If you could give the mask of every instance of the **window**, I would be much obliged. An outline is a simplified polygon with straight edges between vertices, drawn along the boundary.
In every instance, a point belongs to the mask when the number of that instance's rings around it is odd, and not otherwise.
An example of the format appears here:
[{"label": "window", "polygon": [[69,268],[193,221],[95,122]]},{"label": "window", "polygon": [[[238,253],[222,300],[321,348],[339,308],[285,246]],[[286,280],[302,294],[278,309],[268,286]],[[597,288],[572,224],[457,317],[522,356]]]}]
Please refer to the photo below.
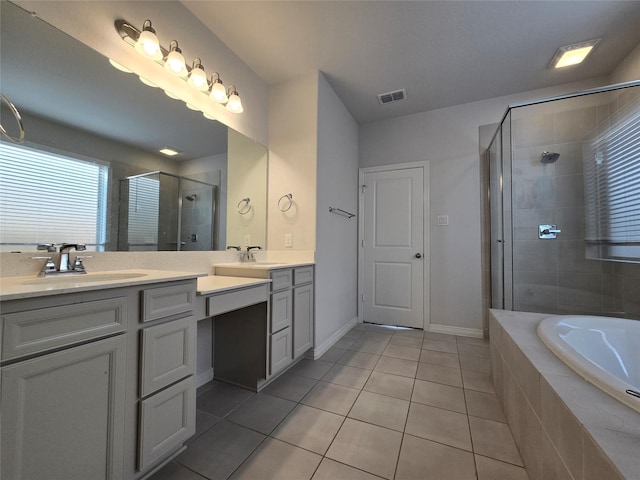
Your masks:
[{"label": "window", "polygon": [[1,142],[0,147],[0,251],[32,250],[40,243],[81,243],[97,251],[104,251],[106,236],[106,217],[108,166],[96,161],[82,160],[25,146]]},{"label": "window", "polygon": [[640,262],[640,94],[635,96],[610,117],[611,125],[586,147],[585,158],[586,241],[590,258]]}]

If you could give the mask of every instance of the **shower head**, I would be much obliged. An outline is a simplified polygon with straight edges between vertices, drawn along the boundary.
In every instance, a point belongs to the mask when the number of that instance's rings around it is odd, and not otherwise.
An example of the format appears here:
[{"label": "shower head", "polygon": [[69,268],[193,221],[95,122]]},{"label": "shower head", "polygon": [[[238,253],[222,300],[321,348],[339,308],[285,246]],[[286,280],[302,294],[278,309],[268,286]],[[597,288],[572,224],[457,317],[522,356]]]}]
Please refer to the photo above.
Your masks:
[{"label": "shower head", "polygon": [[187,201],[192,201],[196,200],[197,196],[197,194],[190,194],[185,197]]},{"label": "shower head", "polygon": [[556,153],[545,151],[543,152],[542,152],[540,161],[544,164],[553,163],[555,163],[558,159],[560,155],[559,153]]}]

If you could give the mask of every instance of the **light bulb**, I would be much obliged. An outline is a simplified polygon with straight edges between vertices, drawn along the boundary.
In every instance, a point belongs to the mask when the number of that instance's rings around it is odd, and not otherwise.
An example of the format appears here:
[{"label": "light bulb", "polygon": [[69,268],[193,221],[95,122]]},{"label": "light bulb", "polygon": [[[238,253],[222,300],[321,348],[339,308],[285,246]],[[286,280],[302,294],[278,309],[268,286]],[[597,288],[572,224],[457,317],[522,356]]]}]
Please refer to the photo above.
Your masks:
[{"label": "light bulb", "polygon": [[146,20],[143,25],[143,30],[140,34],[135,46],[137,52],[144,57],[153,60],[161,60],[163,55],[154,29],[152,28],[150,20]]},{"label": "light bulb", "polygon": [[205,92],[208,88],[208,84],[206,74],[202,65],[200,59],[196,58],[194,61],[192,70],[189,74],[188,83],[192,87]]},{"label": "light bulb", "polygon": [[188,74],[185,63],[185,61],[180,48],[178,48],[176,41],[171,41],[170,51],[165,61],[165,69],[170,72],[183,78],[185,78]]},{"label": "light bulb", "polygon": [[213,81],[210,94],[210,98],[219,103],[227,103],[228,99],[225,88],[221,81],[218,79]]},{"label": "light bulb", "polygon": [[243,108],[240,97],[235,89],[231,90],[230,88],[231,94],[229,95],[229,99],[226,106],[227,110],[236,113],[243,113]]}]

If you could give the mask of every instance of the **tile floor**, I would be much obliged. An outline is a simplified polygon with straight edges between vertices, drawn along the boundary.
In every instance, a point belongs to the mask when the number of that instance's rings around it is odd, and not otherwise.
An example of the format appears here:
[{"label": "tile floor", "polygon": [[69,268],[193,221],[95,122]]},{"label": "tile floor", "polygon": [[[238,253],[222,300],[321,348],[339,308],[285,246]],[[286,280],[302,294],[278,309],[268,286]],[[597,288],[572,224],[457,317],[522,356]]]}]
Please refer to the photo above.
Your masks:
[{"label": "tile floor", "polygon": [[359,324],[352,329],[318,360],[304,359],[258,394],[216,381],[199,389],[197,403],[197,432],[185,451],[154,476],[153,480],[247,479],[252,480],[364,480],[368,479],[463,480],[529,479],[492,387],[488,341],[389,327]]}]

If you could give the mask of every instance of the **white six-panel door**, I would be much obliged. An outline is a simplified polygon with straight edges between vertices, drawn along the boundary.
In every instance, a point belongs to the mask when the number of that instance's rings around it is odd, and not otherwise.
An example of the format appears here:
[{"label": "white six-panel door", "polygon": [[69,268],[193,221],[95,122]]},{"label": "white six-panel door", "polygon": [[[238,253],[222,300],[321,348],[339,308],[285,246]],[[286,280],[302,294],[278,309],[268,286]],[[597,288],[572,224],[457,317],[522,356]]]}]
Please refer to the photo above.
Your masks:
[{"label": "white six-panel door", "polygon": [[425,193],[426,165],[409,168],[400,168],[392,170],[362,169],[362,175],[360,236],[361,240],[361,307],[362,317],[365,322],[420,328],[425,327],[425,275],[428,259],[426,253],[424,221],[425,215]]}]

